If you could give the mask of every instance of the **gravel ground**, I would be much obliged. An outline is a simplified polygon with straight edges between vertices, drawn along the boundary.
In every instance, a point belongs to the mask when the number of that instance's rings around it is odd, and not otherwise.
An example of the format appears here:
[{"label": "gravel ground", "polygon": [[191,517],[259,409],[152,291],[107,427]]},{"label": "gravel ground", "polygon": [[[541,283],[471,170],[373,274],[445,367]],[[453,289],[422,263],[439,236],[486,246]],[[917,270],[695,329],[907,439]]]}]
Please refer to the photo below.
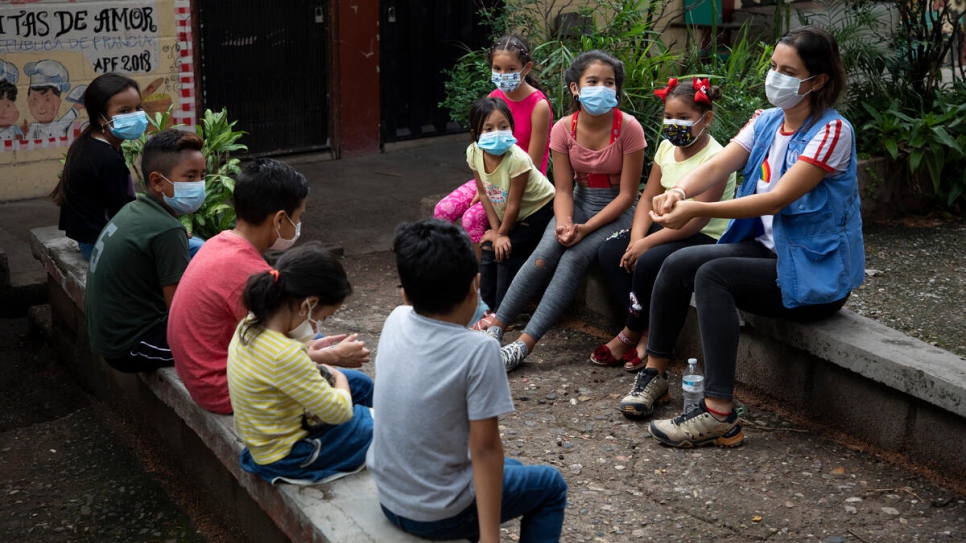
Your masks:
[{"label": "gravel ground", "polygon": [[847,307],[857,313],[880,322],[903,333],[957,354],[966,358],[966,249],[966,219],[943,221],[909,218],[903,221],[867,225],[865,229],[867,281],[852,296]]},{"label": "gravel ground", "polygon": [[[890,456],[825,430],[818,422],[758,400],[739,387],[738,398],[744,405],[745,444],[737,449],[682,451],[660,447],[647,433],[646,422],[629,421],[615,409],[634,378],[621,370],[592,368],[585,360],[592,348],[612,332],[569,317],[554,327],[521,369],[509,375],[516,411],[500,420],[506,454],[528,463],[554,464],[563,474],[571,488],[562,541],[609,543],[648,541],[794,541],[849,542],[966,541],[966,481],[952,481],[916,466],[914,460]],[[29,543],[81,541],[228,542],[242,538],[211,519],[175,466],[99,404],[76,389],[48,353],[25,339],[25,320],[0,322],[0,363],[0,541]],[[908,221],[866,226],[868,281],[850,298],[849,309],[966,357],[966,318],[962,301],[966,292],[966,221]],[[355,291],[344,308],[325,323],[332,332],[353,331],[375,348],[384,319],[400,301],[391,253],[348,256],[344,262]],[[671,417],[680,409],[680,363],[670,369],[672,403],[658,408],[656,417]],[[518,522],[504,525],[504,541],[518,541]]]}]

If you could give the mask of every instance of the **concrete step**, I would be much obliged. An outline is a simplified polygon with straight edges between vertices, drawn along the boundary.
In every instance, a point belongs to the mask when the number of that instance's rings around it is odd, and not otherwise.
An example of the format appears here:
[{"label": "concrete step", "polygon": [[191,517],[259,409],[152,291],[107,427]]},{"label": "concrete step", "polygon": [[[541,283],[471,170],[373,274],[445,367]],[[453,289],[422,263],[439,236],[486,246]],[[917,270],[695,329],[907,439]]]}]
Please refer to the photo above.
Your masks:
[{"label": "concrete step", "polygon": [[34,228],[58,223],[59,208],[49,201],[38,199],[15,202],[0,203],[0,316],[12,318],[26,316],[29,306],[46,303],[46,273],[43,266],[31,253],[29,231]]}]

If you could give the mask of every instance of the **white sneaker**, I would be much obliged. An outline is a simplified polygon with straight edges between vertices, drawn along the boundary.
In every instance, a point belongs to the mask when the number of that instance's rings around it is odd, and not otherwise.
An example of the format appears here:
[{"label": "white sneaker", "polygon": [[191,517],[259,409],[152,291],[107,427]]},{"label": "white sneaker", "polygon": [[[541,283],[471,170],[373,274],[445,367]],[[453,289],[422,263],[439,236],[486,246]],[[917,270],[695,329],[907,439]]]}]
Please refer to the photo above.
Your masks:
[{"label": "white sneaker", "polygon": [[528,349],[525,343],[521,341],[516,341],[502,347],[500,353],[506,371],[509,372],[517,368],[528,355]]}]

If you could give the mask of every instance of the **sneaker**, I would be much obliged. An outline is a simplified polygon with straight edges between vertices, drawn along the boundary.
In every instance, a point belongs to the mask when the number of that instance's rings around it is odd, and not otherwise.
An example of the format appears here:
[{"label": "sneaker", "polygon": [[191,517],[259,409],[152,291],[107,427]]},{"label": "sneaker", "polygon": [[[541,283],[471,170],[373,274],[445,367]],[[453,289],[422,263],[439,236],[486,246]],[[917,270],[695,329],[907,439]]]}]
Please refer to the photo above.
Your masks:
[{"label": "sneaker", "polygon": [[502,360],[504,364],[506,372],[509,372],[517,368],[522,362],[528,354],[528,349],[523,341],[516,341],[502,347],[500,352]]},{"label": "sneaker", "polygon": [[501,342],[505,331],[501,328],[494,326],[490,326],[485,329],[479,331],[496,339]]},{"label": "sneaker", "polygon": [[649,426],[649,431],[654,438],[668,446],[683,448],[692,448],[701,446],[712,445],[727,447],[735,447],[743,443],[743,434],[735,409],[731,412],[725,421],[720,421],[710,414],[703,401],[698,404],[698,408],[693,409],[684,415],[671,419],[652,421]]},{"label": "sneaker", "polygon": [[664,404],[670,401],[669,388],[669,382],[667,374],[660,375],[655,368],[646,368],[637,374],[635,384],[631,392],[622,399],[619,409],[626,416],[630,418],[645,418],[653,413],[654,406]]}]

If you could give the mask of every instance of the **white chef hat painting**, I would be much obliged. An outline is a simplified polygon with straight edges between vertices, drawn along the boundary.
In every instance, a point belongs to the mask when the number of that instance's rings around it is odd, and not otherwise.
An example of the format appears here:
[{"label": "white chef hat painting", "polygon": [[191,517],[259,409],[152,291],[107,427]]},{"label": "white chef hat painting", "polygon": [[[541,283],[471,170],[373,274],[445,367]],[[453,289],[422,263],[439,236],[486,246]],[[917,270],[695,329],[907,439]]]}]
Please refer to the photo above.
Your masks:
[{"label": "white chef hat painting", "polygon": [[52,87],[58,89],[60,93],[69,90],[71,86],[67,70],[59,61],[46,59],[39,61],[27,63],[24,67],[24,75],[30,77],[29,87]]},{"label": "white chef hat painting", "polygon": [[13,85],[17,84],[19,77],[19,70],[15,64],[0,59],[0,81],[6,81]]}]

